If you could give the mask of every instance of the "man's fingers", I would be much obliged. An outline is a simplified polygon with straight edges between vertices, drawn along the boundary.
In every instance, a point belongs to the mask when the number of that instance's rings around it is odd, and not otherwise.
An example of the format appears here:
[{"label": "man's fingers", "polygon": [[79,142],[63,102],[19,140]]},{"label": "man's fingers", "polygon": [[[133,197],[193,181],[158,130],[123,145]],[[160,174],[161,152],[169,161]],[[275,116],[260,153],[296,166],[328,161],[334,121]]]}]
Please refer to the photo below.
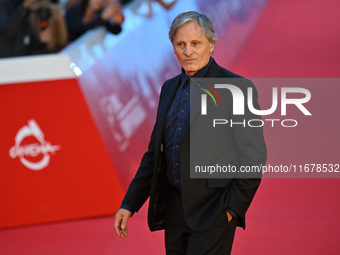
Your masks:
[{"label": "man's fingers", "polygon": [[121,237],[122,236],[122,232],[121,225],[123,218],[123,216],[121,212],[118,212],[116,215],[115,220],[114,227],[116,231],[117,235]]},{"label": "man's fingers", "polygon": [[127,222],[129,217],[131,216],[131,212],[128,212],[130,211],[124,209],[120,209],[117,213],[115,217],[115,221],[114,226],[116,232],[119,237],[124,238],[128,236]]},{"label": "man's fingers", "polygon": [[121,229],[125,230],[127,226],[127,223],[128,219],[127,215],[124,215],[121,223]]},{"label": "man's fingers", "polygon": [[229,212],[227,210],[227,214],[228,222],[229,222],[233,219],[233,215]]},{"label": "man's fingers", "polygon": [[116,214],[116,216],[114,226],[116,232],[118,236],[122,235],[119,233],[121,232],[120,228],[121,222],[121,218],[118,218]]}]

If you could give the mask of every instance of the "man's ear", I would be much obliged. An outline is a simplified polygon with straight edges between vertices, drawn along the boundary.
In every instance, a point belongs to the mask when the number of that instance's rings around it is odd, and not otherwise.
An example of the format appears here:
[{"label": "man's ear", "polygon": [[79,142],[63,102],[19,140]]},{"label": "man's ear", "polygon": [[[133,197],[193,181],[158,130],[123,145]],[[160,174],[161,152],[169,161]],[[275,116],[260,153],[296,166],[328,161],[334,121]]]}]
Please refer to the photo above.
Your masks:
[{"label": "man's ear", "polygon": [[211,54],[214,52],[214,48],[215,44],[211,42],[210,43],[210,49],[209,50]]}]

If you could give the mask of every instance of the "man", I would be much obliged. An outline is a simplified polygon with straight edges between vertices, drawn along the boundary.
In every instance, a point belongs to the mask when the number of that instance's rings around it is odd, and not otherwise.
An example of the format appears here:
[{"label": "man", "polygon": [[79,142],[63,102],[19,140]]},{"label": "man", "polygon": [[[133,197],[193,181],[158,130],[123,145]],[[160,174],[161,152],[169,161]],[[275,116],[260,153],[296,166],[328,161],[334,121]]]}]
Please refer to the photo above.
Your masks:
[{"label": "man", "polygon": [[[210,19],[204,15],[194,12],[187,12],[179,15],[174,19],[170,29],[169,36],[172,43],[174,52],[182,68],[181,74],[165,82],[161,90],[156,122],[151,137],[147,152],[143,156],[140,166],[123,200],[122,205],[116,215],[114,226],[118,236],[124,238],[128,235],[127,224],[128,218],[135,212],[139,210],[149,196],[150,198],[148,216],[149,227],[151,231],[165,229],[165,242],[167,254],[186,254],[190,255],[209,254],[230,254],[236,226],[245,227],[245,214],[260,183],[260,179],[194,179],[189,177],[190,159],[189,97],[190,87],[188,81],[189,77],[226,78],[243,78],[217,65],[212,56],[216,39],[215,32]],[[252,129],[240,127],[235,127],[224,137],[229,137],[227,141],[220,141],[226,144],[224,152],[227,158],[232,156],[240,165],[260,165],[266,162],[266,149],[261,128]],[[247,112],[245,118],[253,119],[259,117]],[[256,96],[253,97],[254,106],[258,106]]]}]

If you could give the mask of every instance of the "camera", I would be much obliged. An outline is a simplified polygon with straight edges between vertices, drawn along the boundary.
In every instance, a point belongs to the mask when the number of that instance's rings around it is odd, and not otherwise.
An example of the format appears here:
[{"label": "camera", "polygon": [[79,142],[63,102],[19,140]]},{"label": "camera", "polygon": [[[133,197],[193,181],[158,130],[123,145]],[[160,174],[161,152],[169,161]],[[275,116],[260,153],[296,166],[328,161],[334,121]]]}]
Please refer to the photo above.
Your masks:
[{"label": "camera", "polygon": [[36,17],[35,18],[40,24],[40,31],[42,31],[46,29],[49,23],[49,19],[51,18],[52,14],[51,5],[50,7],[51,1],[47,0],[39,0],[37,3],[32,6],[31,11],[32,15]]}]

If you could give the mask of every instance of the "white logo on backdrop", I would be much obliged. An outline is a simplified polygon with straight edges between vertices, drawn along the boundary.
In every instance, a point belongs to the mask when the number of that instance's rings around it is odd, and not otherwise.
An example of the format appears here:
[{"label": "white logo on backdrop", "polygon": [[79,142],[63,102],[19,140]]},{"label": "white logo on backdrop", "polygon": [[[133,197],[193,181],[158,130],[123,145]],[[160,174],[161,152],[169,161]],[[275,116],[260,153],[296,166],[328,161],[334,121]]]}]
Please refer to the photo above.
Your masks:
[{"label": "white logo on backdrop", "polygon": [[[15,140],[15,144],[9,151],[10,157],[14,159],[18,157],[23,165],[32,170],[38,171],[43,169],[49,165],[51,154],[54,155],[57,150],[60,150],[61,146],[57,145],[53,145],[49,142],[45,141],[44,134],[34,119],[28,121],[28,125],[24,126],[20,129],[16,135]],[[39,143],[34,143],[22,145],[22,141],[26,138],[31,137],[29,136],[35,137]],[[42,154],[42,158],[39,162],[34,162],[30,161],[27,157],[31,157],[32,158],[37,157]]]}]

